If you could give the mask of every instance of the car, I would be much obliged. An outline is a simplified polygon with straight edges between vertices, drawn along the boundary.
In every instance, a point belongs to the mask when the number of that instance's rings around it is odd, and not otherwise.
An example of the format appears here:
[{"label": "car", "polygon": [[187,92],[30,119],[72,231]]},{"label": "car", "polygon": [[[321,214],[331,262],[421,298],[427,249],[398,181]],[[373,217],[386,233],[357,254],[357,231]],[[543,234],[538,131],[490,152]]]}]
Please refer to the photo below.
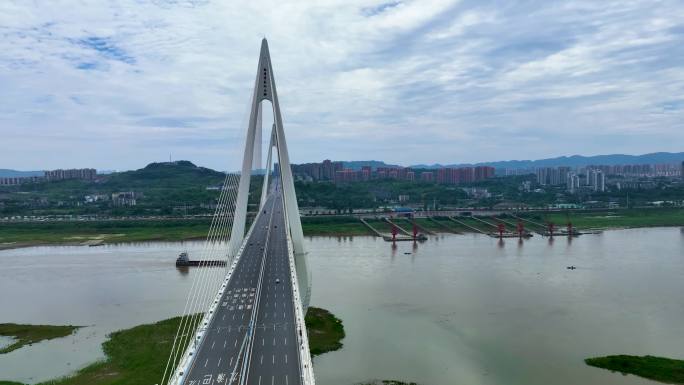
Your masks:
[{"label": "car", "polygon": [[278,278],[275,280],[276,284],[279,284],[280,283],[280,279]]}]

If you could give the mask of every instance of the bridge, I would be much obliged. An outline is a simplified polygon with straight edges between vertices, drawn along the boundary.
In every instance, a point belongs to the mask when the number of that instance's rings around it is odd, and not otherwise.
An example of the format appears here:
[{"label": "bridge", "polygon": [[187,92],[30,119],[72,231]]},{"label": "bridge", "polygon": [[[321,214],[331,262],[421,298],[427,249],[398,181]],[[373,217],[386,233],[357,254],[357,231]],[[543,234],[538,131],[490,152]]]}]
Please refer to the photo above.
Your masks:
[{"label": "bridge", "polygon": [[[226,268],[222,269],[207,265],[195,274],[160,384],[173,385],[251,384],[258,385],[315,385],[304,317],[310,297],[310,275],[303,246],[303,235],[268,45],[265,38],[262,42],[252,99],[241,173],[226,176],[202,255],[202,260],[226,260]],[[270,102],[274,123],[271,128],[266,167],[258,210],[247,230],[247,213],[252,170],[261,167],[261,133],[264,101]],[[276,172],[270,175],[274,156],[278,165]]]}]

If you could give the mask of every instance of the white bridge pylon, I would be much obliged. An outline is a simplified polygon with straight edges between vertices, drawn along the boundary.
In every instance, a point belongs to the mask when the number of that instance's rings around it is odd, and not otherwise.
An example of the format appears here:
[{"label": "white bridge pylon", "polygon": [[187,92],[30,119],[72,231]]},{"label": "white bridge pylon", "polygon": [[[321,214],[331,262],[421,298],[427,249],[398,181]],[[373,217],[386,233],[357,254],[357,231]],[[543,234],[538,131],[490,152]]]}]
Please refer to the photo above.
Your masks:
[{"label": "white bridge pylon", "polygon": [[294,250],[297,279],[302,294],[301,301],[305,312],[307,308],[310,296],[310,275],[303,245],[303,234],[286,141],[283,129],[282,119],[267,41],[263,38],[261,46],[259,61],[252,98],[247,134],[233,222],[228,250],[230,257],[234,257],[239,250],[244,240],[245,235],[251,172],[254,167],[260,168],[260,162],[256,160],[257,155],[261,160],[262,101],[267,100],[271,102],[272,112],[274,122],[270,133],[269,146],[267,150],[267,160],[261,197],[259,206],[260,210],[265,203],[272,165],[272,154],[274,146],[279,168],[280,185],[282,193],[289,236]]}]

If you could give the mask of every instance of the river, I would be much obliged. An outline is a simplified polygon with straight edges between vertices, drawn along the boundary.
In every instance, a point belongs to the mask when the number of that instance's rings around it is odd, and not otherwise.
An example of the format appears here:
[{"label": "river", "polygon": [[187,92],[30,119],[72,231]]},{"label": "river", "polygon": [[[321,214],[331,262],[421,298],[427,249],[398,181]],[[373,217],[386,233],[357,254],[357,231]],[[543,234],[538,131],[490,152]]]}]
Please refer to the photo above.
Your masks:
[{"label": "river", "polygon": [[[612,354],[648,354],[683,358],[684,352],[684,233],[678,227],[607,231],[574,239],[534,237],[521,243],[516,239],[499,240],[480,235],[439,235],[417,245],[403,241],[394,246],[375,237],[315,237],[305,240],[313,275],[312,305],[327,308],[343,320],[347,335],[342,349],[316,358],[314,364],[317,383],[328,385],[350,385],[369,379],[397,379],[415,381],[424,385],[459,384],[561,384],[649,384],[653,382],[585,366],[584,357]],[[156,242],[95,247],[37,247],[0,251],[0,322],[84,325],[72,336],[36,344],[0,356],[0,379],[32,383],[67,374],[103,356],[100,346],[109,332],[178,315],[185,303],[185,293],[197,271],[182,272],[173,268],[173,259],[181,250],[199,256],[202,242]]]}]

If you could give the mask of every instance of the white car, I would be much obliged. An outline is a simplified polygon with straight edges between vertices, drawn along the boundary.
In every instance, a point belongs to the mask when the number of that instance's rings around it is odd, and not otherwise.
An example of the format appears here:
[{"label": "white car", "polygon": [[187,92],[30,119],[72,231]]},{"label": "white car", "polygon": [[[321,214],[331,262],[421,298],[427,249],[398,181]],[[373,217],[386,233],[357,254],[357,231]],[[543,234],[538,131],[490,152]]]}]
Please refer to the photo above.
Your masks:
[{"label": "white car", "polygon": [[278,278],[275,280],[276,284],[279,284],[280,283],[280,279]]}]

